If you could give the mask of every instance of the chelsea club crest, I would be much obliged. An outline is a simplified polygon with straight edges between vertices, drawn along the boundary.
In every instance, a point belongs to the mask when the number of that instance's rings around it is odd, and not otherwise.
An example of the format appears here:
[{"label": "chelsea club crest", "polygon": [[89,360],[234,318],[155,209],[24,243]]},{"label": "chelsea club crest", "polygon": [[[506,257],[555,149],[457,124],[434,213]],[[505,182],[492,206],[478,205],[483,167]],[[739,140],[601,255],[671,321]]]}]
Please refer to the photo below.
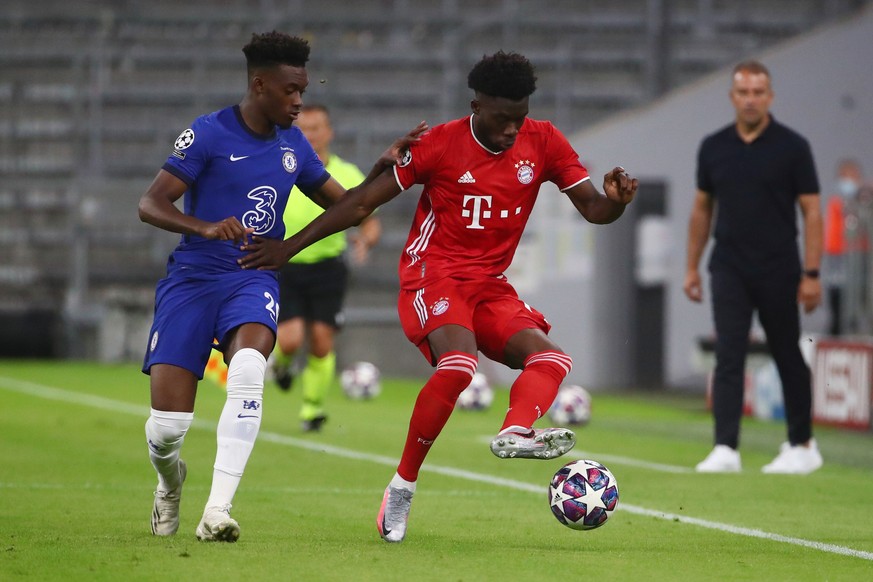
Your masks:
[{"label": "chelsea club crest", "polygon": [[289,173],[294,173],[297,168],[297,161],[296,157],[292,151],[286,151],[283,155],[282,161],[284,169]]}]

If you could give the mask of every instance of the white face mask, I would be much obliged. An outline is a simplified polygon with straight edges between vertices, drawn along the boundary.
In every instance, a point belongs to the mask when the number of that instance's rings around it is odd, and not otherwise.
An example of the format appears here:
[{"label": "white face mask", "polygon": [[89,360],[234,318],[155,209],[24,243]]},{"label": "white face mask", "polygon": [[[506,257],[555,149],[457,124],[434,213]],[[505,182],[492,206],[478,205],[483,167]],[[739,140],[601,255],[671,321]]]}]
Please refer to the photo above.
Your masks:
[{"label": "white face mask", "polygon": [[850,197],[855,196],[858,190],[858,185],[855,181],[850,178],[840,178],[837,183],[837,188],[840,194],[845,197]]}]

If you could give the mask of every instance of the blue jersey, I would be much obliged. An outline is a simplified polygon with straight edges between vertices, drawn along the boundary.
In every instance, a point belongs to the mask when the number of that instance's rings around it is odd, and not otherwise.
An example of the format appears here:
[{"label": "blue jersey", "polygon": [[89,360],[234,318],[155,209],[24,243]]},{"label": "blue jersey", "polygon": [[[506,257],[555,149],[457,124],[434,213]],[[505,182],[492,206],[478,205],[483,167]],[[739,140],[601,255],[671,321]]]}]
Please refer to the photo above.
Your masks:
[{"label": "blue jersey", "polygon": [[[285,234],[283,216],[291,189],[295,185],[305,193],[313,192],[326,182],[330,176],[299,128],[293,126],[288,129],[276,128],[271,136],[262,136],[254,133],[244,124],[238,104],[200,117],[178,137],[163,169],[185,182],[189,187],[184,196],[184,213],[214,223],[234,215],[246,227],[254,228],[254,235],[282,240]],[[237,260],[245,254],[234,241],[208,240],[195,235],[183,235],[180,243],[171,255],[168,268],[171,272],[178,268],[211,272],[240,271]]]}]

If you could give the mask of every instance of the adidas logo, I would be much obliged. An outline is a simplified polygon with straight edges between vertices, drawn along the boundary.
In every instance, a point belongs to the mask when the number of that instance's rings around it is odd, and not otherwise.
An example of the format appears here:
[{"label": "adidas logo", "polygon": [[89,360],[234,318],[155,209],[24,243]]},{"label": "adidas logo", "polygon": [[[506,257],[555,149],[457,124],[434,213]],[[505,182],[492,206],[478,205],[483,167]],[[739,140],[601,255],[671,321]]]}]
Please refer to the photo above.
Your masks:
[{"label": "adidas logo", "polygon": [[467,171],[458,179],[458,183],[469,184],[474,183],[477,181],[475,179],[469,171]]}]

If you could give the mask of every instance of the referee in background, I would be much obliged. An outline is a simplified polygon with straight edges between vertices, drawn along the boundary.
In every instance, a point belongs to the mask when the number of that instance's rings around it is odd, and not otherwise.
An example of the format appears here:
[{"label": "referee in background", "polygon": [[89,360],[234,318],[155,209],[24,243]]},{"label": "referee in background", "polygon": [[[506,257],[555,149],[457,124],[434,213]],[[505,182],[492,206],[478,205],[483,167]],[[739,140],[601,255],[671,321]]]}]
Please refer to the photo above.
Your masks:
[{"label": "referee in background", "polygon": [[[299,413],[303,432],[319,431],[327,417],[324,406],[325,399],[336,373],[335,334],[342,325],[342,308],[348,280],[348,271],[345,260],[346,245],[351,242],[351,260],[362,265],[367,259],[369,250],[380,239],[381,227],[378,218],[370,215],[346,241],[346,232],[338,232],[315,243],[294,256],[279,272],[280,304],[277,346],[273,354],[272,370],[275,380],[282,390],[290,390],[294,377],[292,366],[294,358],[307,336],[309,351],[298,381],[302,388],[303,403]],[[328,109],[321,104],[308,104],[303,106],[296,123],[312,146],[330,174],[347,190],[358,185],[366,178],[358,168],[329,151],[334,136]],[[287,238],[295,234],[324,211],[295,187],[289,199],[284,216]]]}]

